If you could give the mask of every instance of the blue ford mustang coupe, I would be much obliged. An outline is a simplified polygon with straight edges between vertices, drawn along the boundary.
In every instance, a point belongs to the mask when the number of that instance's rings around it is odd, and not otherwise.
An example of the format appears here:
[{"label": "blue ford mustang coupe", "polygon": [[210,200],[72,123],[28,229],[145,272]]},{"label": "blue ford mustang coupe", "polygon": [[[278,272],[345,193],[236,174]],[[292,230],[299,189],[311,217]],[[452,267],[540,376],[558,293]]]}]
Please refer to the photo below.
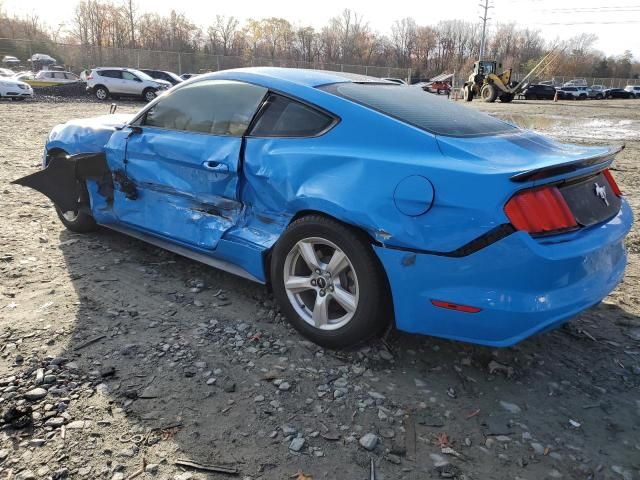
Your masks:
[{"label": "blue ford mustang coupe", "polygon": [[621,281],[626,261],[624,238],[632,224],[632,213],[608,169],[620,148],[565,145],[417,89],[373,78],[333,72],[274,68],[249,68],[202,75],[176,86],[132,116],[113,115],[64,123],[53,128],[46,145],[43,170],[15,182],[41,191],[52,200],[65,227],[84,233],[102,225],[210,265],[270,285],[282,309],[295,329],[322,346],[337,348],[362,342],[393,322],[400,330],[495,346],[507,346],[560,324],[600,301]]}]

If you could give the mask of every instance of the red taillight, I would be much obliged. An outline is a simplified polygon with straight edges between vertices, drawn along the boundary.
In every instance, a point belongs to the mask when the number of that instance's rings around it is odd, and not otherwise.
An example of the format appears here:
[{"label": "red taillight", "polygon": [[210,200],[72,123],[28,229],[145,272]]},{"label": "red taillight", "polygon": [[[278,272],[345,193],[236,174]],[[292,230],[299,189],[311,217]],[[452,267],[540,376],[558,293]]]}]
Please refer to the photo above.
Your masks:
[{"label": "red taillight", "polygon": [[481,308],[475,307],[449,302],[438,300],[431,300],[431,302],[434,306],[442,308],[449,309],[466,313],[477,313],[481,311]]},{"label": "red taillight", "polygon": [[505,206],[505,212],[514,227],[518,230],[534,233],[543,233],[572,228],[577,226],[575,218],[557,187],[551,186],[522,191],[511,198]]},{"label": "red taillight", "polygon": [[602,172],[610,185],[612,189],[612,190],[616,196],[620,197],[622,196],[622,192],[615,180],[609,169],[607,169]]}]

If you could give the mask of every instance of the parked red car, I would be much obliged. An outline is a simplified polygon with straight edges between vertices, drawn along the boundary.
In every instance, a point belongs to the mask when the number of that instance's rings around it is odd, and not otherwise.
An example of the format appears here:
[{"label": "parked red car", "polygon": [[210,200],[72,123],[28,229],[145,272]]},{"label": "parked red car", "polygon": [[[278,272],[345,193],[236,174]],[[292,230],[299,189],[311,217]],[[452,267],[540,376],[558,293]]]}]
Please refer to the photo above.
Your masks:
[{"label": "parked red car", "polygon": [[422,82],[416,85],[423,89],[424,91],[439,94],[443,93],[447,94],[452,89],[449,83],[441,81],[434,81],[432,82]]}]

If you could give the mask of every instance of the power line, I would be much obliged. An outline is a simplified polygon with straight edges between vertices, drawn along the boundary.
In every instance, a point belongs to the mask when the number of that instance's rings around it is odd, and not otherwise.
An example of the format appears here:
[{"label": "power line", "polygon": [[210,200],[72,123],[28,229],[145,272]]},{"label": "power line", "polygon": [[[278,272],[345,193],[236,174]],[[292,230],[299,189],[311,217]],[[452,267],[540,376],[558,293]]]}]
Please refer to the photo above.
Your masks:
[{"label": "power line", "polygon": [[559,22],[537,23],[528,23],[531,25],[536,25],[551,26],[555,25],[560,26],[583,25],[606,25],[629,24],[635,24],[640,23],[640,20],[631,20],[629,21],[591,21],[569,22]]},{"label": "power line", "polygon": [[594,14],[598,15],[623,14],[636,12],[640,12],[640,8],[630,8],[628,9],[606,10],[589,10],[567,9],[559,9],[539,10],[539,12],[546,13],[569,14]]},{"label": "power line", "polygon": [[590,7],[560,8],[542,9],[543,11],[556,12],[566,11],[567,12],[590,12],[599,13],[616,12],[635,11],[640,10],[640,7],[636,6],[628,6],[594,7]]}]

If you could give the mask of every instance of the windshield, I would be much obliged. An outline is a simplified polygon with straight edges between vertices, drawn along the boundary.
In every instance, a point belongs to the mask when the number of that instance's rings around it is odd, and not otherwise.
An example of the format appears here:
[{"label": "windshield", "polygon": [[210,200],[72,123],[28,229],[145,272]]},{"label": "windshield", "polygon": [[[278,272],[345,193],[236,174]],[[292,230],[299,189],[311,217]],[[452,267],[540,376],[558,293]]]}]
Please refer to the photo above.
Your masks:
[{"label": "windshield", "polygon": [[178,82],[182,82],[183,80],[183,79],[179,77],[179,76],[172,72],[166,71],[168,72],[164,72],[173,79]]},{"label": "windshield", "polygon": [[150,81],[155,81],[152,77],[145,73],[141,71],[133,69],[129,69],[129,71],[137,76],[142,80],[148,80],[146,81],[152,80]]},{"label": "windshield", "polygon": [[492,135],[517,131],[516,127],[468,107],[461,106],[445,98],[418,89],[400,85],[384,84],[337,83],[320,87],[321,89],[357,103],[436,135],[464,137]]}]

